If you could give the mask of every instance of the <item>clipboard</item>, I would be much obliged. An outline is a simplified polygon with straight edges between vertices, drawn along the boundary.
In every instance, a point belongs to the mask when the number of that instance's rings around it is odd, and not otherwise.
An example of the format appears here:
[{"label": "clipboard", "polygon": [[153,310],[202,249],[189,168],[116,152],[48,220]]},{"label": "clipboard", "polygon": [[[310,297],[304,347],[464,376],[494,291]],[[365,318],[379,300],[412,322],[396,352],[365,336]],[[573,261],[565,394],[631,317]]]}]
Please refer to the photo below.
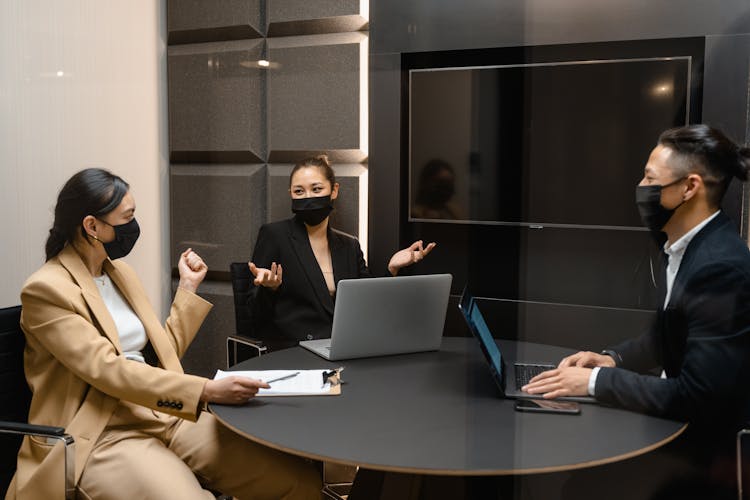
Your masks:
[{"label": "clipboard", "polygon": [[217,370],[214,379],[220,379],[232,376],[238,376],[262,380],[268,380],[271,387],[270,389],[260,389],[255,397],[311,396],[321,396],[340,395],[342,382],[341,375],[342,367],[334,369],[294,370],[268,370],[246,371],[227,371]]}]

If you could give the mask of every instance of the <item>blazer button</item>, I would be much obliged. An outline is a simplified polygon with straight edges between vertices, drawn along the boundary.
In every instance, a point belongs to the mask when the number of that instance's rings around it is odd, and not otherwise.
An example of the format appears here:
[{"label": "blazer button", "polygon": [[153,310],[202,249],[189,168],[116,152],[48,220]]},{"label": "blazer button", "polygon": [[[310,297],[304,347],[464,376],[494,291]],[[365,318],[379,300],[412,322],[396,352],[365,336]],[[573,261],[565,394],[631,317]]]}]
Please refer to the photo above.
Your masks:
[{"label": "blazer button", "polygon": [[170,407],[175,408],[176,408],[177,404],[177,403],[173,401],[171,402],[170,403]]},{"label": "blazer button", "polygon": [[181,403],[177,403],[176,409],[181,410],[183,408],[183,404]]},{"label": "blazer button", "polygon": [[312,334],[307,334],[306,339],[309,340],[313,340],[314,338]]},{"label": "blazer button", "polygon": [[164,402],[161,400],[160,399],[157,403],[158,408],[159,407],[163,407],[164,406]]}]

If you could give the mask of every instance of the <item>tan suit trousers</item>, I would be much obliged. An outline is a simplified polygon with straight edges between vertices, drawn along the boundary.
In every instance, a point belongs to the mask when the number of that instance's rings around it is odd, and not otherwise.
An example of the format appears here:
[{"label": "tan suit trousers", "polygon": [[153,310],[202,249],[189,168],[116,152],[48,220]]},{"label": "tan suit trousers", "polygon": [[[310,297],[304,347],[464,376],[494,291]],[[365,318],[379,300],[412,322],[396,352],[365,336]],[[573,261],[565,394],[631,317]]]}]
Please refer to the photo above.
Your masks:
[{"label": "tan suit trousers", "polygon": [[242,499],[321,499],[321,482],[318,471],[311,462],[271,449],[248,440],[225,428],[211,414],[203,412],[197,422],[190,422],[140,406],[128,403],[121,403],[94,447],[78,484],[78,496],[83,499],[110,500],[155,499],[172,498],[184,500],[215,498],[206,488]]}]

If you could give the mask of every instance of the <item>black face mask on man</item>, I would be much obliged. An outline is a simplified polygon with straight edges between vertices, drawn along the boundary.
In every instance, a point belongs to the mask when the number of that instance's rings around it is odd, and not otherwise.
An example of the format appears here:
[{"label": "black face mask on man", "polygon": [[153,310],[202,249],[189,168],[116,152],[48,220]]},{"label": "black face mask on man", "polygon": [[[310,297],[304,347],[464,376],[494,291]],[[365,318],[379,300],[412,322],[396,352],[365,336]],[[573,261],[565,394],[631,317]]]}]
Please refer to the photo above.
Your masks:
[{"label": "black face mask on man", "polygon": [[135,217],[127,223],[118,225],[112,225],[100,219],[99,220],[112,227],[116,237],[110,242],[103,243],[103,246],[109,258],[113,260],[124,257],[129,254],[139,237],[140,233],[140,229]]},{"label": "black face mask on man", "polygon": [[674,213],[686,200],[681,201],[677,206],[671,209],[667,209],[661,205],[661,194],[663,189],[681,182],[685,176],[670,183],[663,185],[658,185],[636,186],[636,204],[643,223],[647,228],[654,232],[659,232],[668,222]]},{"label": "black face mask on man", "polygon": [[330,213],[333,209],[332,201],[330,195],[324,195],[326,196],[303,198],[298,198],[292,199],[292,211],[299,220],[310,226],[315,226],[321,223]]}]

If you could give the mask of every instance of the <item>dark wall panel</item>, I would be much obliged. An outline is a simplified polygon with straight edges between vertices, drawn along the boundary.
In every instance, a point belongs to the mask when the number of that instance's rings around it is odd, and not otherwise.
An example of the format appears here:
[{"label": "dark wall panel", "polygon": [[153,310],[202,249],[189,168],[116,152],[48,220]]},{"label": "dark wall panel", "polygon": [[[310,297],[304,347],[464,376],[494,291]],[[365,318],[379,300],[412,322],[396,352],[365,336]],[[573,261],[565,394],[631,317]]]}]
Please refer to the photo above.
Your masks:
[{"label": "dark wall panel", "polygon": [[723,0],[715,2],[700,0],[571,0],[563,2],[556,0],[500,1],[494,0],[474,0],[468,3],[451,0],[380,0],[371,2],[371,52],[377,53],[409,52],[511,46],[702,36],[714,34],[747,33],[750,20],[750,7],[745,0]]},{"label": "dark wall panel", "polygon": [[242,161],[252,163],[262,162],[265,156],[262,111],[264,92],[263,71],[257,66],[265,43],[261,40],[252,40],[194,45],[173,46],[168,48],[170,153],[173,161]]},{"label": "dark wall panel", "polygon": [[169,0],[167,18],[168,26],[168,40],[170,44],[183,43],[193,43],[210,41],[255,38],[262,37],[264,30],[262,19],[261,0]]}]

